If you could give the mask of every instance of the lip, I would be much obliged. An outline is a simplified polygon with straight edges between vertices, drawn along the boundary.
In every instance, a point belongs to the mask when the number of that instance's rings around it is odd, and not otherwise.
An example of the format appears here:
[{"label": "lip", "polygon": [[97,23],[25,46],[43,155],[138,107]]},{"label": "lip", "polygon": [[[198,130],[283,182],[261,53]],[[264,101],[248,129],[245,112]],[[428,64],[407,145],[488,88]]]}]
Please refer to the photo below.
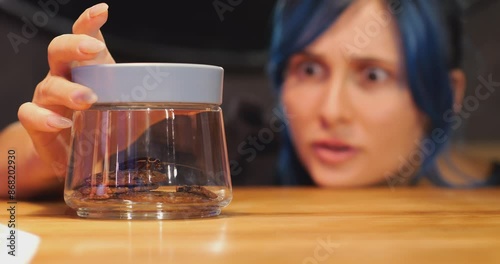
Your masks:
[{"label": "lip", "polygon": [[334,139],[329,139],[327,140],[321,140],[313,142],[312,147],[313,153],[321,162],[332,165],[337,165],[346,162],[355,157],[359,150],[359,149],[351,145],[340,140]]}]

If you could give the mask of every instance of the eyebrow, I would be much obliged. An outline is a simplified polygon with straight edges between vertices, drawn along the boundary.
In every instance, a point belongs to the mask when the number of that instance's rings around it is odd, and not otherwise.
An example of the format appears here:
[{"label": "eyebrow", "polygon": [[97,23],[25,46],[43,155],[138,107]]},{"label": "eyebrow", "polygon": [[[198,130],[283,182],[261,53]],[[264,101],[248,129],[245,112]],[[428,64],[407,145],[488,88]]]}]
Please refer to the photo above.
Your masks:
[{"label": "eyebrow", "polygon": [[311,57],[309,58],[323,59],[324,56],[321,55],[310,51],[308,50],[302,50],[292,55],[292,57],[295,56],[299,55],[300,56]]},{"label": "eyebrow", "polygon": [[363,57],[357,56],[352,56],[350,59],[356,64],[382,64],[387,66],[391,66],[398,65],[398,63],[397,61],[385,58],[378,57],[372,56]]},{"label": "eyebrow", "polygon": [[[396,60],[388,59],[383,57],[371,55],[365,56],[360,56],[354,55],[349,57],[345,56],[344,57],[349,59],[351,63],[358,65],[359,64],[381,64],[387,66],[391,66],[398,65],[398,62]],[[306,49],[296,53],[294,55],[304,56],[310,58],[318,59],[323,61],[327,61],[325,57],[325,56],[322,55]]]}]

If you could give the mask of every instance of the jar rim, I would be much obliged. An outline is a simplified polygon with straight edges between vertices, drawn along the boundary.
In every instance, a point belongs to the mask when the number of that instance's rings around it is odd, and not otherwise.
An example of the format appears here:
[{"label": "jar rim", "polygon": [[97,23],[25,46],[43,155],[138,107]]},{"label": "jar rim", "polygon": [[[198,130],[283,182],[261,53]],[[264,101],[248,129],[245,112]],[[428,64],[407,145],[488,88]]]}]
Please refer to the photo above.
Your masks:
[{"label": "jar rim", "polygon": [[113,68],[134,67],[156,66],[169,67],[196,67],[216,69],[222,69],[222,67],[214,65],[205,64],[191,63],[172,63],[152,62],[129,62],[125,63],[112,63],[104,64],[86,65],[78,66],[73,69],[80,68],[92,67],[103,68]]},{"label": "jar rim", "polygon": [[88,87],[94,91],[98,97],[97,103],[123,103],[146,102],[164,102],[222,104],[223,78],[224,71],[222,67],[212,65],[183,63],[117,63],[79,66],[72,69],[72,78],[74,82]]}]

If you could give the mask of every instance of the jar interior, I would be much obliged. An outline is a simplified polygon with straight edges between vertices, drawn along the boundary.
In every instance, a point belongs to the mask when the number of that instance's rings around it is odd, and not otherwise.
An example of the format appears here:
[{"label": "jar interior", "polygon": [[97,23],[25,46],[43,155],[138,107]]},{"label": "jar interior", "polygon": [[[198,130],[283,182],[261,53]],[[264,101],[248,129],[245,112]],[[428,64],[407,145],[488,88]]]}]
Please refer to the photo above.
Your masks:
[{"label": "jar interior", "polygon": [[186,218],[212,216],[219,214],[221,209],[231,201],[231,185],[223,123],[222,112],[218,106],[181,104],[177,105],[153,104],[133,104],[125,105],[109,104],[107,105],[95,105],[86,111],[76,111],[73,117],[74,125],[72,130],[70,150],[65,190],[65,200],[68,205],[77,210],[78,215],[85,217],[108,218],[159,218]]}]

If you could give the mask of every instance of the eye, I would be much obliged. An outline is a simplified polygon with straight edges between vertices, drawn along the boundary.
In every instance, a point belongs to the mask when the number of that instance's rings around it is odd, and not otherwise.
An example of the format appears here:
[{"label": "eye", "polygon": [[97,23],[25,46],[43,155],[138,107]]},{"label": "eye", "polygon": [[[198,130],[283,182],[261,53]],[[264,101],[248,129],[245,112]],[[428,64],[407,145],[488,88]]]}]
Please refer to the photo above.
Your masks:
[{"label": "eye", "polygon": [[389,72],[379,67],[371,67],[364,69],[362,73],[363,81],[372,82],[383,82],[387,80],[390,76]]},{"label": "eye", "polygon": [[323,66],[319,63],[314,61],[304,61],[300,63],[299,64],[297,68],[298,74],[303,77],[320,77],[324,75],[325,74],[325,70]]},{"label": "eye", "polygon": [[306,56],[300,54],[300,55],[293,56],[289,63],[286,75],[289,77],[294,78],[298,80],[304,81],[311,80],[316,80],[324,78],[328,72],[326,66],[317,59],[312,57]]}]

